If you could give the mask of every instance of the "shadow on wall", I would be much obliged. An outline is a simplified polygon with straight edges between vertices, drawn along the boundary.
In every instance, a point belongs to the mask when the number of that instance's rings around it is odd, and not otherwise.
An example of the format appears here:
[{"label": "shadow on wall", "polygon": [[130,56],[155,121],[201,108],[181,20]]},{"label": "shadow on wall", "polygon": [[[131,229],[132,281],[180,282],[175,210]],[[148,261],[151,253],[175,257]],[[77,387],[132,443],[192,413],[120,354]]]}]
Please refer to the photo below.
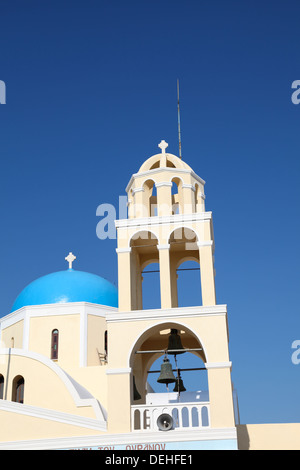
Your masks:
[{"label": "shadow on wall", "polygon": [[250,448],[250,441],[248,432],[247,427],[246,425],[238,425],[236,426],[237,430],[238,450],[249,450]]}]

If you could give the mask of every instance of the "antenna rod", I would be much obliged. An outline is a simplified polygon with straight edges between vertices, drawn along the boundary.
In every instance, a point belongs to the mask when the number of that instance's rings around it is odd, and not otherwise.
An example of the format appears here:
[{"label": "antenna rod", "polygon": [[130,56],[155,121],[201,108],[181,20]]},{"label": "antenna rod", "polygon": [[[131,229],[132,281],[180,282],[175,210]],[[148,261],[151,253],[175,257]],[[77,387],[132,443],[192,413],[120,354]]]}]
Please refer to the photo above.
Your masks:
[{"label": "antenna rod", "polygon": [[181,146],[181,138],[180,121],[180,112],[179,95],[179,79],[177,79],[177,101],[178,107],[178,127],[179,145],[179,155],[180,159],[182,159]]}]

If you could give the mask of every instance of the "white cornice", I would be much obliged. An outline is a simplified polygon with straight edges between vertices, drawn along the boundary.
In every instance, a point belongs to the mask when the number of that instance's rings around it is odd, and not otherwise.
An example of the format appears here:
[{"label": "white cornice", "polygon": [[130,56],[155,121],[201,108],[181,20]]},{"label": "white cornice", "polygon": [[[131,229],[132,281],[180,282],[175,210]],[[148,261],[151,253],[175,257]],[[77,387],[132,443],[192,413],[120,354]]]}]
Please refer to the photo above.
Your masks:
[{"label": "white cornice", "polygon": [[106,371],[106,375],[115,375],[126,374],[130,374],[132,372],[132,368],[115,368],[113,369],[107,369]]},{"label": "white cornice", "polygon": [[[74,302],[72,303],[61,303],[41,305],[29,306],[24,307],[0,319],[0,341],[1,339],[1,332],[12,325],[21,321],[23,321],[23,327],[22,346],[23,350],[29,350],[29,345],[30,319],[38,317],[60,316],[71,315],[78,315],[80,320],[80,335],[79,358],[79,366],[84,367],[87,362],[87,319],[88,315],[96,316],[106,318],[107,314],[116,313],[118,312],[118,308],[83,302]],[[2,344],[2,348],[9,345]]]},{"label": "white cornice", "polygon": [[40,362],[44,366],[52,370],[64,384],[77,407],[84,407],[88,406],[92,407],[98,420],[104,423],[105,421],[103,410],[100,404],[84,387],[79,384],[52,360],[38,353],[17,348],[4,348],[0,350],[0,356],[17,356],[24,357]]},{"label": "white cornice", "polygon": [[222,316],[227,315],[227,305],[217,305],[215,306],[203,306],[189,307],[166,309],[137,310],[126,312],[121,312],[108,314],[106,318],[108,323],[117,322],[139,321],[148,320],[160,320],[163,318],[168,319],[175,318],[173,319],[192,317],[215,316]]},{"label": "white cornice", "polygon": [[36,418],[53,421],[89,429],[105,432],[107,428],[106,422],[91,418],[87,418],[58,411],[39,407],[12,402],[5,400],[0,400],[0,410],[11,413],[16,413],[20,415],[25,415]]},{"label": "white cornice", "polygon": [[207,369],[214,369],[227,368],[231,368],[232,366],[232,362],[230,361],[226,362],[217,362],[205,363],[206,370]]},{"label": "white cornice", "polygon": [[197,181],[201,184],[205,186],[206,182],[192,170],[187,169],[167,167],[163,168],[159,167],[151,170],[148,170],[144,172],[136,173],[132,175],[128,184],[125,190],[128,194],[129,189],[132,184],[133,180],[137,177],[150,177],[150,178],[157,173],[168,172],[168,173],[181,174],[189,174]]},{"label": "white cornice", "polygon": [[138,226],[139,227],[145,225],[149,226],[156,225],[170,224],[192,222],[204,222],[212,220],[212,212],[210,211],[208,212],[203,212],[188,214],[179,214],[164,216],[157,216],[140,218],[128,219],[123,219],[115,220],[115,224],[116,228],[126,228]]},{"label": "white cornice", "polygon": [[86,310],[88,314],[97,315],[105,317],[107,312],[117,312],[119,308],[84,302],[72,302],[68,303],[61,303],[49,304],[26,306],[8,314],[0,319],[0,326],[3,329],[22,320],[24,320],[26,316],[29,317],[50,316],[55,315],[70,315],[79,314]]}]

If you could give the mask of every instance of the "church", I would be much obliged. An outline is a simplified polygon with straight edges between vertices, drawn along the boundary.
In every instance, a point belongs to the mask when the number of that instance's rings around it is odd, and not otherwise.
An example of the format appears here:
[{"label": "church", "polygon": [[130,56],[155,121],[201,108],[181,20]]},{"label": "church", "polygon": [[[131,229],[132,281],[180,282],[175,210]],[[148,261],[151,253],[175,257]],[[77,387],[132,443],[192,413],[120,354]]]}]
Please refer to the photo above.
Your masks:
[{"label": "church", "polygon": [[[158,153],[145,160],[138,172],[132,175],[126,189],[128,200],[128,218],[115,221],[117,236],[116,254],[118,261],[118,288],[101,276],[76,270],[76,256],[70,252],[63,261],[66,269],[45,275],[26,286],[16,299],[10,312],[0,319],[1,348],[0,353],[0,450],[88,449],[100,450],[218,450],[299,448],[299,424],[275,425],[240,425],[237,394],[231,379],[232,364],[229,352],[228,314],[226,305],[217,304],[214,263],[214,238],[212,212],[205,210],[205,181],[181,158],[167,152],[168,143],[161,141]],[[202,299],[201,306],[178,307],[178,269],[184,261],[195,261],[199,267],[199,289]],[[152,262],[159,265],[160,308],[143,309],[143,272]],[[183,370],[194,370],[181,367],[182,357],[198,357],[207,376],[207,390],[186,390],[182,377]],[[156,394],[149,382],[153,372],[166,391]],[[151,367],[159,362],[161,368],[154,372]]]}]

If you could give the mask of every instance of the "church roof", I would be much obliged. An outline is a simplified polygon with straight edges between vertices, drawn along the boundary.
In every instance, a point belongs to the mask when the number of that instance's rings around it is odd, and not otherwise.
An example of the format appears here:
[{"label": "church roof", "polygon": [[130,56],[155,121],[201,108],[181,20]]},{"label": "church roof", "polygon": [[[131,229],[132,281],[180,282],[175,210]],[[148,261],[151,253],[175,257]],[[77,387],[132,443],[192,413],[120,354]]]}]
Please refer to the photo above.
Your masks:
[{"label": "church roof", "polygon": [[23,289],[15,301],[12,308],[11,312],[15,311],[25,306],[52,304],[75,302],[85,302],[115,307],[118,307],[118,292],[116,287],[111,283],[105,279],[97,275],[81,271],[70,269],[56,272],[41,277],[32,282]]}]

